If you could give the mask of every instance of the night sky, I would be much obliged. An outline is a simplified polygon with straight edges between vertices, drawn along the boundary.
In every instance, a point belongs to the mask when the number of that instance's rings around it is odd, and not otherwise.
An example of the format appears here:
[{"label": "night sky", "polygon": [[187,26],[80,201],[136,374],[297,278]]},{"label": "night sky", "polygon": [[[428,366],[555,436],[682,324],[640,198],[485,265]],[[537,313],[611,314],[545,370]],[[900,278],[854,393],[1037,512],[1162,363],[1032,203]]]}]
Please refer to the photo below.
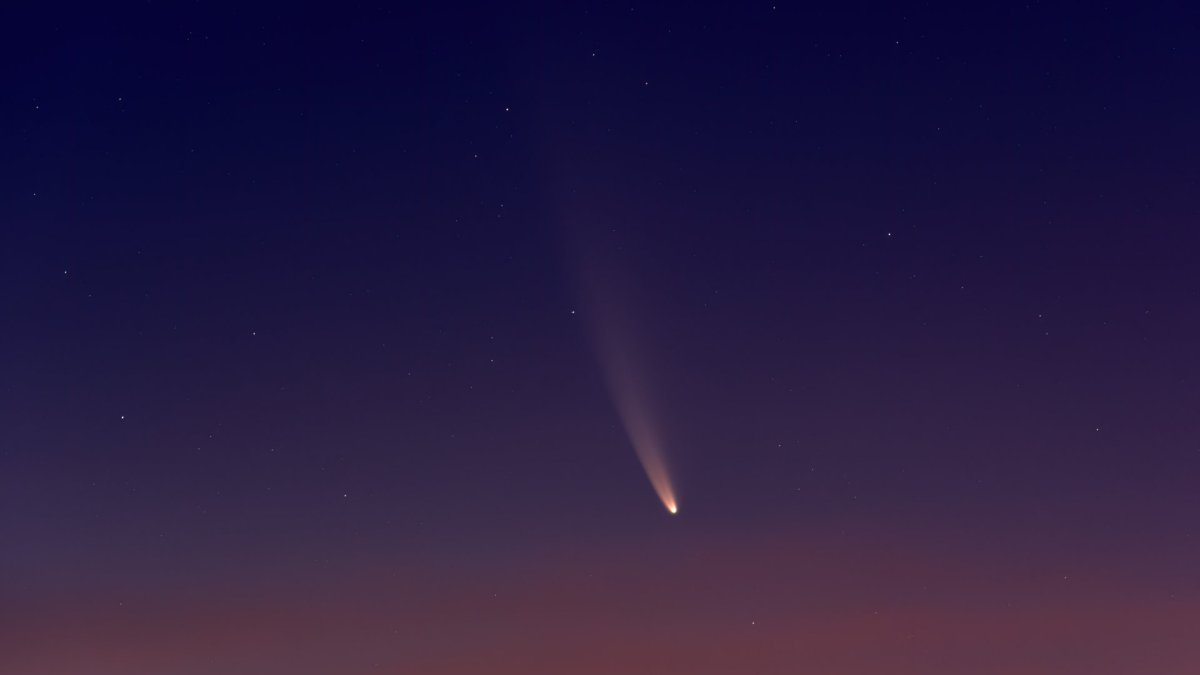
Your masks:
[{"label": "night sky", "polygon": [[1200,669],[1200,14],[1184,2],[582,4],[276,5],[144,2],[0,9],[0,672],[13,675],[635,674],[756,675],[1189,675]]}]

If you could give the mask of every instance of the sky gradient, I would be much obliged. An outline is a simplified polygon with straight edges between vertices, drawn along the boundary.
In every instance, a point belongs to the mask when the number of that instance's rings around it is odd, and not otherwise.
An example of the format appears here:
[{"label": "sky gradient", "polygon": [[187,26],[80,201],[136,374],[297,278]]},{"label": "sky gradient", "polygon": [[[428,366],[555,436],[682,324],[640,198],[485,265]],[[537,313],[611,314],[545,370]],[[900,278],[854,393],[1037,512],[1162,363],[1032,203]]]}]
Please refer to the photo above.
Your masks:
[{"label": "sky gradient", "polygon": [[[0,11],[0,417],[0,671],[19,675],[712,673],[1170,675],[1200,672],[1200,421],[1199,126],[1197,15],[1181,3],[968,5],[896,4],[481,5],[236,8],[190,3]],[[646,475],[666,476],[679,513],[671,516]]]}]

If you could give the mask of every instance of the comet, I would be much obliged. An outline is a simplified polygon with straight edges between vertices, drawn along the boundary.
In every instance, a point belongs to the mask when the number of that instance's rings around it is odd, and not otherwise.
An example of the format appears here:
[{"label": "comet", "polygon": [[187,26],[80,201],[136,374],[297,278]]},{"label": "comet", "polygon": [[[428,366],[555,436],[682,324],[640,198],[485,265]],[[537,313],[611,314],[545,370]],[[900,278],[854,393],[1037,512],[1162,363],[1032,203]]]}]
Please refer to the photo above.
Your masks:
[{"label": "comet", "polygon": [[670,515],[679,513],[678,493],[672,479],[665,439],[661,424],[662,416],[656,407],[654,379],[656,360],[651,348],[656,314],[652,291],[657,285],[646,278],[654,271],[654,260],[643,255],[648,248],[637,245],[630,228],[615,223],[625,219],[623,215],[610,213],[602,199],[575,201],[581,192],[573,185],[567,193],[573,195],[566,238],[568,265],[575,276],[576,288],[587,332],[618,417],[655,494]]},{"label": "comet", "polygon": [[664,450],[662,434],[657,423],[644,378],[637,376],[640,371],[637,365],[646,361],[635,356],[635,343],[622,328],[621,316],[610,303],[598,302],[594,304],[593,331],[598,359],[621,422],[652,487],[665,508],[672,515],[678,514],[678,501],[672,482]]},{"label": "comet", "polygon": [[661,436],[647,413],[647,409],[642,395],[627,382],[617,382],[621,387],[610,384],[616,406],[628,436],[633,447],[652,487],[665,508],[673,515],[678,513],[678,505],[667,464],[662,447]]}]

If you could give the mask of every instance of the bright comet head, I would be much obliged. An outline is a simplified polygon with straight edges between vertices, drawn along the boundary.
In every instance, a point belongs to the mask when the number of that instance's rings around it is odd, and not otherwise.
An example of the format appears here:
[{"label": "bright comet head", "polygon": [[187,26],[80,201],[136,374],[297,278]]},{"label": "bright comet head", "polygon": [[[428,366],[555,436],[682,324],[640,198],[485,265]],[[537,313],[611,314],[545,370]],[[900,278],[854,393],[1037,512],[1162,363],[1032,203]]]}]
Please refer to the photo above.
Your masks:
[{"label": "bright comet head", "polygon": [[591,302],[594,311],[589,312],[594,333],[594,342],[605,379],[629,439],[657,496],[670,514],[678,512],[676,498],[662,446],[662,437],[648,392],[649,387],[642,377],[638,363],[648,359],[635,357],[637,351],[635,342],[630,336],[622,309],[611,294],[599,292],[599,287],[594,287]]}]

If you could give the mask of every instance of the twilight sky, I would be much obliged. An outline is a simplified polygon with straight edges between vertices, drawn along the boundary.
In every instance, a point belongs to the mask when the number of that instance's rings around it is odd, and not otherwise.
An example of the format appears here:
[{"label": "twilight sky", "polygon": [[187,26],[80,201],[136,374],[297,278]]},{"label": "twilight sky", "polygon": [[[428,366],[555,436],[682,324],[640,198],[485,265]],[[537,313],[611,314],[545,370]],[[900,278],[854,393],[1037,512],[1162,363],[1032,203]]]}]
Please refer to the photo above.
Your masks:
[{"label": "twilight sky", "polygon": [[[1183,3],[837,3],[290,5],[276,8],[146,2],[0,9],[0,673],[23,675],[611,674],[1183,675],[1200,672],[1200,265],[1200,15]],[[680,513],[664,510],[664,484]]]}]

